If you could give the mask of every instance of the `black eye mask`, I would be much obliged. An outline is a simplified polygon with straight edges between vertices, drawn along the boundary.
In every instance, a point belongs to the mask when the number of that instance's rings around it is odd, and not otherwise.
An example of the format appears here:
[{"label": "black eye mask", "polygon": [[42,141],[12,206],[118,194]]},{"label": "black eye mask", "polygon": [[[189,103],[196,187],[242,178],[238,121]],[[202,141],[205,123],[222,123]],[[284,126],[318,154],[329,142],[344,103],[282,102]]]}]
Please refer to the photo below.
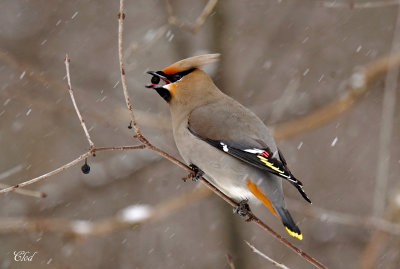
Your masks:
[{"label": "black eye mask", "polygon": [[149,88],[154,88],[155,86],[159,86],[159,84],[161,80],[165,82],[167,84],[173,83],[179,80],[186,75],[194,71],[196,69],[194,68],[191,69],[173,74],[166,74],[162,71],[156,71],[158,72],[153,71],[149,71],[146,73],[153,75],[151,82],[152,84],[145,86]]},{"label": "black eye mask", "polygon": [[161,71],[149,71],[146,73],[153,75],[151,79],[151,84],[144,86],[147,88],[151,88],[157,91],[157,92],[165,101],[169,102],[171,99],[171,95],[169,91],[167,89],[163,88],[163,85],[159,84],[161,80],[165,82],[166,83],[165,85],[176,82],[186,75],[194,71],[196,69],[194,68],[191,69],[173,74],[168,75]]}]

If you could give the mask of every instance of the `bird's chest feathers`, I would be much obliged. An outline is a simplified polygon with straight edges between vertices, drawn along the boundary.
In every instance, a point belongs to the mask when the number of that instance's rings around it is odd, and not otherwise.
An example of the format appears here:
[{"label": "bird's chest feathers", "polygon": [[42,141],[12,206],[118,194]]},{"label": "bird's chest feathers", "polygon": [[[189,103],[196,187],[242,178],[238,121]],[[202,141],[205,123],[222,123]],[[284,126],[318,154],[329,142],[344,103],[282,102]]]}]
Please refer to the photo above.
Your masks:
[{"label": "bird's chest feathers", "polygon": [[193,161],[192,155],[195,155],[202,154],[201,149],[201,145],[202,141],[192,135],[189,131],[187,127],[188,127],[188,123],[187,119],[185,120],[184,120],[178,125],[174,128],[173,132],[175,141],[178,149],[181,155],[188,164],[192,163]]}]

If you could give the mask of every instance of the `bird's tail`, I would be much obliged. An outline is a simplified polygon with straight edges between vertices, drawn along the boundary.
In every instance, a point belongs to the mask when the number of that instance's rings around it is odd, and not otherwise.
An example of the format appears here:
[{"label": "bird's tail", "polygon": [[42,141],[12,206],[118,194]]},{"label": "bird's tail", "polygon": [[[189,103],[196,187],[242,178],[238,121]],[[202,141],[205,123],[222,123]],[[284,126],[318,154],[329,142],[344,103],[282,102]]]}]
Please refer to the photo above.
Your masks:
[{"label": "bird's tail", "polygon": [[[282,206],[278,207],[277,204],[273,205],[269,199],[260,189],[254,182],[249,179],[248,178],[247,183],[248,187],[255,197],[259,199],[277,218],[280,218],[286,229],[290,235],[299,239],[301,241],[303,237],[298,227],[295,223],[287,209]],[[284,205],[284,201],[282,201],[283,206]]]},{"label": "bird's tail", "polygon": [[299,239],[300,240],[302,240],[303,237],[299,228],[298,227],[295,223],[288,210],[282,207],[278,208],[275,208],[277,213],[281,219],[281,220],[287,231],[290,235]]}]

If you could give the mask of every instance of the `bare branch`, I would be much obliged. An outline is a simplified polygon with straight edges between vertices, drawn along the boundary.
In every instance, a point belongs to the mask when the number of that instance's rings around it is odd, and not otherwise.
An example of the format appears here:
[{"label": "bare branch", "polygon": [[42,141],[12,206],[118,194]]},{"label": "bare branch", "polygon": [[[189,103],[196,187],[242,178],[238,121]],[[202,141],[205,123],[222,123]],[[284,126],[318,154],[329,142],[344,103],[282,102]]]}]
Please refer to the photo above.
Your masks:
[{"label": "bare branch", "polygon": [[118,16],[119,23],[118,32],[118,47],[119,61],[121,77],[121,82],[125,99],[126,105],[128,109],[130,118],[135,132],[137,136],[141,136],[141,132],[139,127],[137,124],[128,92],[127,87],[127,83],[124,66],[123,61],[123,29],[124,25],[123,23],[125,18],[124,7],[124,0],[120,0],[120,10]]},{"label": "bare branch", "polygon": [[225,255],[228,265],[229,265],[231,269],[235,269],[235,267],[232,256],[228,253]]},{"label": "bare branch", "polygon": [[202,12],[197,18],[194,24],[190,25],[183,22],[178,19],[174,14],[173,9],[169,1],[170,0],[166,0],[166,8],[168,15],[168,23],[187,30],[193,33],[194,34],[202,27],[209,16],[215,8],[218,2],[218,0],[209,0],[204,8]]},{"label": "bare branch", "polygon": [[[120,0],[119,27],[119,33],[118,37],[121,78],[126,102],[131,118],[134,127],[138,138],[144,145],[135,146],[135,149],[142,148],[147,148],[152,150],[190,172],[191,172],[191,169],[175,158],[154,146],[142,135],[139,128],[136,123],[132,107],[128,93],[122,54],[123,50],[122,42],[123,22],[125,16],[123,8],[124,1]],[[284,244],[319,268],[325,268],[324,266],[302,251],[297,248],[288,241],[275,232],[255,216],[251,213],[248,214],[249,220],[254,222],[262,228],[270,233]],[[357,85],[353,88],[354,90],[347,96],[350,98],[344,98],[346,101],[342,103],[340,99],[337,104],[338,108],[335,108],[336,114],[334,112],[334,116],[339,114],[352,105],[352,101],[357,100],[354,96],[359,97],[365,92],[364,87],[364,82],[368,80],[368,75],[371,70],[367,69],[361,76],[363,84],[359,88],[357,84],[352,84],[352,86]],[[210,183],[203,178],[202,177],[201,181],[205,184],[218,195],[233,206],[237,206],[237,203],[225,195],[217,189]],[[92,150],[78,158],[79,160],[71,165],[67,164],[71,166],[91,155],[97,150],[121,150],[118,148],[102,148],[104,149],[94,148]],[[103,231],[107,230],[108,225],[114,223],[105,221],[101,223],[99,230]],[[52,173],[56,171],[60,172],[68,167],[61,167],[49,173]],[[386,65],[386,70],[382,71],[384,72],[388,69],[393,62],[388,62]],[[375,71],[379,71],[379,65],[374,67]],[[211,5],[212,1],[209,1],[207,5]],[[331,114],[328,118],[329,119],[333,118]],[[320,124],[325,121],[319,121]],[[329,107],[328,111],[332,112]],[[72,89],[69,82],[70,89]],[[380,72],[375,72],[376,74]],[[398,63],[393,64],[397,65]]]},{"label": "bare branch", "polygon": [[297,247],[289,241],[281,236],[255,216],[251,213],[248,214],[248,215],[252,222],[256,223],[257,225],[274,236],[274,237],[280,241],[286,246],[316,267],[322,269],[326,269],[326,267],[321,263]]},{"label": "bare branch", "polygon": [[65,59],[66,72],[68,85],[68,88],[72,102],[83,129],[90,146],[90,149],[94,147],[94,144],[91,139],[85,123],[78,108],[75,100],[71,83],[70,72],[70,59],[68,56],[68,54],[66,54]]},{"label": "bare branch", "polygon": [[75,165],[93,154],[90,150],[72,161],[54,170],[42,175],[29,180],[27,180],[23,182],[13,186],[6,188],[0,190],[0,194],[3,193],[9,192],[21,187],[27,186],[45,179],[49,177],[57,174]]},{"label": "bare branch", "polygon": [[125,146],[107,147],[97,147],[92,150],[93,153],[99,151],[107,151],[124,150],[131,150],[144,149],[145,147],[145,145],[135,145],[133,146]]},{"label": "bare branch", "polygon": [[[364,249],[360,259],[360,269],[371,269],[379,267],[385,268],[385,265],[380,263],[381,262],[380,257],[392,249],[398,248],[398,240],[394,239],[390,234],[384,231],[380,230],[375,230],[372,235],[369,239]],[[388,204],[385,208],[384,218],[394,223],[400,223],[400,194],[397,190],[395,194],[389,200]],[[399,185],[397,185],[396,189],[398,189]]]},{"label": "bare branch", "polygon": [[[353,98],[358,96],[356,89],[366,86],[365,92],[360,91],[360,97],[370,90],[369,85],[389,70],[400,64],[400,50],[393,55],[386,57],[379,58],[353,74],[349,80],[349,91],[345,94],[336,100],[322,108],[303,117],[271,127],[273,131],[276,140],[281,140],[290,138],[302,133],[312,130],[334,119],[356,105],[360,98]],[[29,70],[32,75],[28,77],[40,83],[45,84],[49,83],[55,87],[59,87],[60,83],[42,75],[40,72],[33,67],[26,64],[22,64],[10,56],[7,52],[0,49],[0,59],[20,70]],[[166,124],[166,117],[159,115],[153,115],[143,111],[136,111],[135,114],[137,117],[138,124],[153,127],[160,127],[164,129],[171,129],[170,125]],[[340,106],[336,106],[331,104],[340,104],[342,99],[348,100],[345,109]],[[98,117],[98,114],[93,114],[92,117]],[[330,111],[329,115],[324,115]]]},{"label": "bare branch", "polygon": [[[331,103],[318,110],[298,119],[273,126],[274,135],[276,140],[280,140],[290,138],[302,133],[312,130],[338,117],[355,106],[362,96],[370,89],[369,85],[389,70],[399,65],[400,61],[400,50],[393,55],[386,57],[379,58],[353,74],[349,80],[349,88],[348,92],[341,96]],[[60,87],[59,83],[41,75],[39,77],[40,72],[36,70],[31,66],[24,64],[22,65],[4,51],[0,50],[0,58],[19,70],[31,70],[29,73],[35,74],[29,77],[43,84],[50,83],[55,87]],[[135,115],[137,116],[138,124],[143,125],[148,125],[152,127],[161,127],[166,129],[170,129],[170,125],[165,124],[166,120],[161,115],[152,115],[143,111],[135,111]],[[357,88],[362,89],[365,84],[365,92],[360,91],[358,99]],[[344,102],[347,106],[341,106]],[[93,114],[94,117],[99,115]]]},{"label": "bare branch", "polygon": [[[389,179],[389,175],[390,153],[393,129],[396,107],[396,93],[398,86],[398,77],[399,67],[396,66],[387,72],[385,82],[384,93],[383,97],[380,133],[379,141],[378,162],[375,181],[375,188],[373,212],[375,217],[382,217],[386,204],[386,200],[387,184]],[[398,48],[398,44],[400,41],[400,5],[398,8],[396,24],[394,30],[394,34],[392,42],[391,54],[390,56],[395,54]]]},{"label": "bare branch", "polygon": [[212,13],[216,6],[218,2],[218,0],[209,0],[203,10],[199,17],[196,20],[195,25],[192,26],[192,29],[193,33],[196,33],[203,25],[210,14]]},{"label": "bare branch", "polygon": [[323,7],[330,8],[343,8],[358,9],[373,8],[377,8],[393,6],[398,5],[400,4],[400,0],[392,0],[370,1],[371,2],[363,1],[356,1],[350,0],[349,2],[339,1],[321,1],[317,2]]},{"label": "bare branch", "polygon": [[400,49],[390,55],[379,59],[368,64],[364,68],[360,68],[348,79],[348,91],[336,100],[318,110],[298,119],[281,124],[278,125],[273,128],[273,135],[278,140],[287,139],[299,134],[312,130],[324,124],[341,115],[353,107],[358,100],[368,92],[370,84],[380,76],[388,71],[400,65]]},{"label": "bare branch", "polygon": [[271,263],[278,268],[285,269],[289,269],[288,267],[282,264],[275,261],[269,257],[265,254],[260,251],[256,248],[252,244],[247,241],[245,241],[247,245],[251,248],[253,252],[259,255],[270,262]]},{"label": "bare branch", "polygon": [[[155,152],[174,163],[182,168],[187,170],[189,173],[193,173],[192,169],[183,163],[167,153],[156,147],[151,144],[141,133],[139,127],[136,122],[130,101],[129,95],[126,89],[125,71],[124,70],[122,61],[123,49],[122,45],[123,27],[123,19],[125,18],[124,9],[124,0],[120,0],[119,23],[119,33],[118,38],[120,62],[120,68],[123,87],[126,103],[128,107],[129,112],[131,116],[132,123],[134,127],[137,134],[136,137],[149,149]],[[248,221],[251,221],[255,223],[260,227],[271,234],[285,245],[318,268],[326,268],[326,267],[306,253],[295,246],[287,240],[282,237],[250,212],[247,213]],[[199,180],[203,183],[210,189],[229,204],[235,207],[239,207],[237,203],[218,189],[203,177]]]},{"label": "bare branch", "polygon": [[[384,217],[394,222],[399,222],[399,204],[398,196],[387,205],[387,185],[389,177],[390,155],[390,151],[393,129],[393,125],[395,117],[396,93],[398,86],[398,77],[399,67],[397,66],[387,73],[385,83],[382,110],[382,118],[380,132],[377,172],[376,172],[374,202],[373,212],[375,217]],[[383,253],[385,246],[390,237],[381,231],[375,231],[371,237],[367,245],[364,250],[361,261],[360,268],[367,269],[378,267],[378,258],[380,253]],[[395,50],[398,49],[398,45],[400,38],[400,6],[397,6],[397,12],[396,23],[394,29],[394,34],[391,46],[391,58],[389,58],[391,62],[395,60],[396,56]],[[390,249],[390,246],[385,247]]]},{"label": "bare branch", "polygon": [[[40,176],[22,182],[16,185],[6,187],[0,190],[0,194],[16,190],[17,189],[37,182],[45,179],[49,177],[57,174],[75,165],[90,156],[97,151],[106,150],[115,150],[138,149],[143,149],[144,147],[143,145],[137,146],[125,147],[121,147],[95,148],[94,144],[91,139],[85,123],[78,108],[75,100],[71,83],[70,68],[70,58],[66,54],[65,59],[66,72],[67,76],[68,88],[72,102],[83,129],[90,146],[90,151],[89,151],[70,162],[58,168]],[[43,197],[47,194],[41,193],[40,195]],[[122,65],[122,56],[119,61]],[[122,39],[121,41],[121,52],[122,50]],[[23,193],[30,193],[27,190]],[[126,79],[125,81],[125,91],[126,89]],[[133,116],[132,108],[130,110]],[[134,122],[134,126],[137,124]],[[122,77],[125,78],[125,76]],[[129,102],[129,96],[128,99]]]},{"label": "bare branch", "polygon": [[0,233],[32,232],[41,231],[59,233],[75,237],[84,238],[91,236],[95,236],[106,235],[115,232],[132,228],[133,227],[147,223],[160,221],[169,217],[173,214],[208,194],[208,189],[203,187],[197,188],[166,201],[161,202],[155,206],[145,205],[133,205],[121,210],[118,215],[94,221],[82,220],[68,220],[55,218],[51,219],[45,218],[0,218]]},{"label": "bare branch", "polygon": [[[284,238],[263,222],[251,212],[247,212],[246,216],[249,217],[247,221],[252,222],[256,224],[261,228],[269,233],[290,249],[318,268],[322,269],[326,267],[315,259],[291,243],[291,242]],[[201,176],[200,180],[209,188],[216,194],[228,203],[234,207],[238,207],[239,205],[237,203],[227,196],[213,185]]]},{"label": "bare branch", "polygon": [[0,180],[4,179],[5,178],[9,177],[14,174],[17,173],[23,169],[23,165],[21,164],[19,164],[15,166],[0,173]]},{"label": "bare branch", "polygon": [[353,214],[349,214],[326,209],[315,206],[310,207],[306,207],[302,205],[298,202],[294,200],[290,199],[286,199],[290,206],[291,210],[295,211],[300,212],[305,216],[316,218],[319,220],[327,222],[335,223],[343,225],[353,226],[359,229],[362,227],[368,229],[373,228],[392,235],[400,235],[400,224],[382,219],[371,217],[358,216]]},{"label": "bare branch", "polygon": [[75,165],[84,160],[90,156],[92,156],[96,151],[115,150],[131,150],[142,149],[146,147],[143,145],[139,145],[137,146],[114,147],[97,148],[93,148],[89,151],[81,155],[72,161],[56,169],[37,177],[24,181],[23,182],[0,190],[0,194],[12,191],[14,191],[19,188],[27,186],[43,180],[47,178],[57,174]]},{"label": "bare branch", "polygon": [[[48,195],[45,193],[32,190],[15,189],[15,193],[23,195],[30,196],[38,198],[44,198]],[[22,164],[18,164],[20,165],[17,165],[0,173],[0,180],[9,177],[14,174],[17,173],[23,169],[23,165]],[[0,188],[6,188],[10,187],[10,185],[0,183]]]},{"label": "bare branch", "polygon": [[[29,196],[37,198],[43,198],[47,197],[47,194],[43,192],[33,190],[25,189],[15,189],[14,192],[21,195]],[[6,184],[0,183],[0,188],[11,188],[12,186]]]}]

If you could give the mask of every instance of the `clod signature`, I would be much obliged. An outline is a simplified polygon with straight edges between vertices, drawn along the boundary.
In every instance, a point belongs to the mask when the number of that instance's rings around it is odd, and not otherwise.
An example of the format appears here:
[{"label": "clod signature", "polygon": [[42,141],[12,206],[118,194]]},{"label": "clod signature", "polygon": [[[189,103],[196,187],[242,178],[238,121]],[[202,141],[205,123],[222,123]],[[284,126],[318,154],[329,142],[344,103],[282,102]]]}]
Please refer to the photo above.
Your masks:
[{"label": "clod signature", "polygon": [[21,250],[19,251],[14,251],[14,260],[18,262],[29,262],[33,260],[33,257],[39,252],[33,252],[32,255],[30,251],[25,251]]}]

